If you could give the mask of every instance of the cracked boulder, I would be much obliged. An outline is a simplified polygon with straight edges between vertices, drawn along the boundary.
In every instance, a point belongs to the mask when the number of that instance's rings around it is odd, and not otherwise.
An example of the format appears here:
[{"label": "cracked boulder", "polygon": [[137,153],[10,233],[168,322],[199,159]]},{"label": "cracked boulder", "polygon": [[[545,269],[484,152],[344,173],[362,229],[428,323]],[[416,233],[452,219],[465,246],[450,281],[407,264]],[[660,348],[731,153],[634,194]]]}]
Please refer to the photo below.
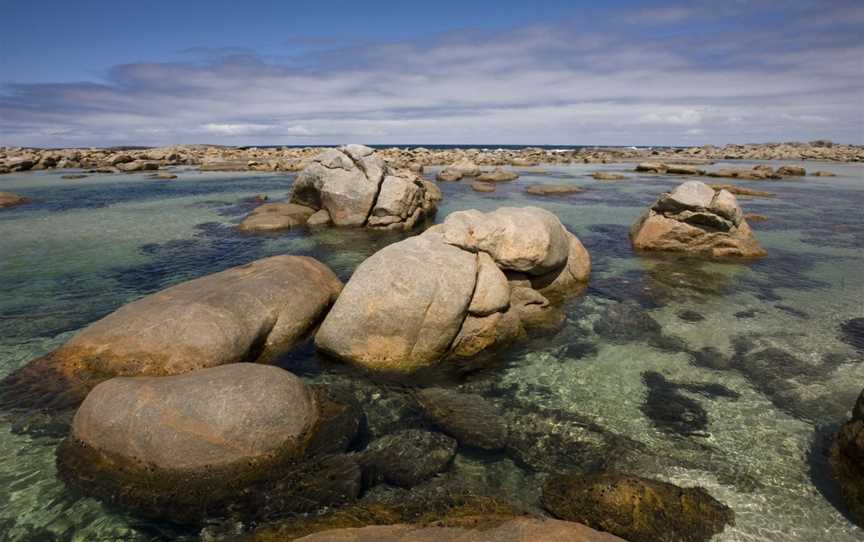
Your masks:
[{"label": "cracked boulder", "polygon": [[630,236],[633,247],[637,250],[686,253],[709,258],[756,258],[766,255],[746,221],[734,195],[724,189],[717,191],[700,181],[689,181],[680,185],[670,193],[663,194],[652,207],[643,213],[631,227]]},{"label": "cracked boulder", "polygon": [[[567,231],[555,215],[537,207],[503,208],[487,213],[472,210],[450,214],[443,224],[431,228],[421,235],[388,246],[374,254],[359,266],[322,324],[315,338],[317,347],[327,354],[373,371],[406,374],[437,364],[446,359],[462,363],[479,354],[521,338],[532,328],[548,327],[548,321],[560,322],[559,302],[583,289],[590,271],[590,258],[578,238]],[[523,278],[515,284],[507,274],[517,273]]]},{"label": "cracked boulder", "polygon": [[311,162],[296,178],[289,202],[308,207],[314,211],[325,210],[334,225],[391,229],[410,229],[427,217],[434,215],[442,193],[431,183],[427,182],[411,171],[392,169],[368,147],[360,145],[348,145],[335,149],[330,149],[316,156]]},{"label": "cracked boulder", "polygon": [[320,321],[341,290],[341,282],[329,268],[312,258],[282,255],[267,258],[179,284],[130,303],[85,328],[57,350],[35,360],[6,379],[0,388],[6,402],[14,398],[8,395],[19,393],[27,397],[44,396],[53,400],[66,396],[75,404],[96,384],[114,376],[159,376],[180,374],[204,368],[246,361],[264,361],[289,349],[308,335]]}]

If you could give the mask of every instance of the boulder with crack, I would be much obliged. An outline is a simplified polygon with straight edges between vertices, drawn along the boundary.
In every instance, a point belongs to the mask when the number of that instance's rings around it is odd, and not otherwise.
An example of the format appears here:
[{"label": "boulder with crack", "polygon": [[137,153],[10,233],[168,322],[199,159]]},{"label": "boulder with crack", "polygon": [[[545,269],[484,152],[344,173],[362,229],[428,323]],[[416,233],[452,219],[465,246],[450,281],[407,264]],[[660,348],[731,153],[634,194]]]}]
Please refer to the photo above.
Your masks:
[{"label": "boulder with crack", "polygon": [[412,171],[393,169],[369,147],[354,144],[324,151],[314,158],[295,180],[289,202],[310,208],[314,211],[325,211],[334,225],[388,229],[411,229],[436,212],[442,194],[434,184],[424,180]]},{"label": "boulder with crack", "polygon": [[421,235],[388,246],[374,254],[359,266],[322,324],[316,336],[316,346],[325,353],[373,371],[400,374],[410,373],[448,359],[461,362],[524,336],[527,330],[549,328],[561,322],[560,301],[582,291],[590,273],[590,257],[580,241],[564,227],[555,215],[536,207],[501,208],[489,213],[472,210],[452,213],[442,224],[432,227]]},{"label": "boulder with crack", "polygon": [[734,195],[724,189],[716,191],[700,181],[689,181],[680,185],[670,193],[663,194],[654,204],[639,217],[630,229],[630,237],[635,250],[685,253],[712,258],[758,258],[766,254],[747,223]]}]

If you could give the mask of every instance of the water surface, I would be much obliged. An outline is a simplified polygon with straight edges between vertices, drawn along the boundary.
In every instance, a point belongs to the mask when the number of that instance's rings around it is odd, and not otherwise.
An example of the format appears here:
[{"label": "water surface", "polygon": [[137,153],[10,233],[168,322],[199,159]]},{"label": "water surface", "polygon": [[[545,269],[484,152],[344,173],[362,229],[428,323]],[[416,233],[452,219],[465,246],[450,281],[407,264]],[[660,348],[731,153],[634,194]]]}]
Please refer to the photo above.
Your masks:
[{"label": "water surface", "polygon": [[[678,259],[636,257],[629,248],[626,230],[642,210],[682,179],[631,173],[628,181],[595,181],[587,175],[595,170],[628,171],[632,164],[554,166],[524,169],[519,181],[499,185],[495,194],[473,193],[468,182],[441,184],[445,197],[437,220],[459,209],[538,205],[556,213],[590,250],[594,268],[587,294],[567,305],[567,324],[558,335],[534,339],[504,354],[494,366],[451,384],[482,393],[511,409],[590,420],[607,433],[625,437],[638,458],[626,464],[633,472],[686,485],[701,485],[736,511],[736,523],[716,540],[862,540],[864,534],[839,512],[824,456],[825,439],[844,419],[864,383],[864,354],[842,339],[841,324],[864,313],[864,165],[807,163],[807,168],[834,171],[838,177],[734,182],[778,193],[775,198],[740,198],[744,211],[768,216],[768,221],[751,224],[770,256],[752,265],[704,263]],[[139,175],[95,175],[79,180],[62,180],[58,171],[0,176],[0,190],[20,193],[36,200],[30,205],[0,212],[0,378],[59,345],[84,326],[132,300],[176,283],[264,257],[284,253],[311,255],[329,264],[344,281],[365,257],[402,236],[343,229],[252,236],[232,229],[252,207],[255,195],[285,198],[292,176],[256,173],[203,173],[179,169],[177,181],[158,181]],[[142,520],[68,492],[55,476],[54,451],[61,436],[14,410],[0,413],[0,532],[9,540],[124,540],[199,539],[199,532]],[[459,452],[452,471],[532,506],[543,474],[507,458]],[[321,362],[307,346],[287,357],[283,363],[314,383],[347,378],[343,370]],[[622,321],[634,331],[612,338],[594,332],[594,322],[623,312],[658,321],[661,332]],[[547,198],[524,194],[524,187],[536,183],[573,184],[587,189],[580,194]],[[204,532],[223,532],[227,527],[216,525]]]}]

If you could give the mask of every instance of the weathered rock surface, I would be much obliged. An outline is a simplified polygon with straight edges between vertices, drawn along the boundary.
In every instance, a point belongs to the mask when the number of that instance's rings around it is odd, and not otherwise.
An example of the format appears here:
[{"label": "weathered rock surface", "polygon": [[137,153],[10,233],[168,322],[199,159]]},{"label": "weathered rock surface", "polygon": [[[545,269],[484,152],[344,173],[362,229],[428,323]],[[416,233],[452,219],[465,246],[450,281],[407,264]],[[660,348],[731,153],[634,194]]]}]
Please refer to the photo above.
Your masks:
[{"label": "weathered rock surface", "polygon": [[472,528],[472,523],[485,524],[484,516],[478,516],[473,522],[466,519],[463,526],[443,526],[439,525],[421,526],[405,524],[381,525],[340,529],[320,532],[300,538],[297,542],[475,542],[624,542],[619,538],[605,533],[599,532],[577,523],[546,519],[519,518],[507,520],[494,527]]},{"label": "weathered rock surface", "polygon": [[498,167],[491,171],[484,172],[477,176],[477,181],[484,182],[502,182],[517,180],[520,176],[515,172],[504,169],[500,167]]},{"label": "weathered rock surface", "polygon": [[319,422],[318,406],[311,393],[299,378],[280,368],[258,364],[242,363],[225,365],[168,377],[119,377],[101,383],[90,392],[76,413],[71,433],[58,450],[58,472],[65,481],[91,495],[136,508],[140,506],[145,514],[160,514],[155,508],[173,506],[198,510],[217,505],[245,486],[270,475],[272,470],[295,461],[304,455],[307,445]]},{"label": "weathered rock surface", "polygon": [[[583,289],[590,271],[590,258],[579,240],[567,231],[553,214],[538,208],[504,208],[488,213],[473,210],[453,213],[440,225],[434,226],[421,235],[386,247],[369,258],[359,266],[320,328],[315,339],[319,350],[370,370],[404,374],[434,365],[447,358],[459,359],[470,358],[490,348],[504,345],[523,336],[527,328],[559,319],[546,294],[558,301]],[[524,273],[521,289],[514,289],[504,271]]]},{"label": "weathered rock surface", "polygon": [[358,267],[315,336],[316,345],[323,351],[365,367],[380,370],[409,371],[433,364],[443,357],[457,334],[468,311],[477,278],[477,256],[424,235],[393,244],[372,255]]},{"label": "weathered rock surface", "polygon": [[0,208],[5,208],[12,207],[25,204],[31,201],[29,198],[13,193],[9,192],[0,192]]},{"label": "weathered rock surface", "polygon": [[154,161],[142,160],[133,160],[133,161],[116,164],[117,169],[124,172],[153,171],[159,169],[159,163]]},{"label": "weathered rock surface", "polygon": [[837,433],[831,449],[830,462],[834,476],[841,490],[841,493],[854,521],[860,526],[864,527],[864,392],[862,392],[853,408],[851,419],[844,424]]},{"label": "weathered rock surface", "polygon": [[553,184],[544,184],[542,185],[533,185],[526,188],[525,192],[533,195],[546,196],[560,196],[584,192],[583,188],[571,185]]},{"label": "weathered rock surface", "polygon": [[649,251],[681,252],[711,258],[756,258],[766,255],[750,229],[734,196],[726,190],[715,191],[709,186],[698,181],[687,181],[671,192],[663,195],[631,227],[630,236],[634,249]]},{"label": "weathered rock surface", "polygon": [[114,376],[156,376],[180,374],[203,368],[245,361],[267,360],[274,355],[289,349],[314,329],[339,294],[341,282],[326,266],[309,257],[275,256],[176,285],[123,306],[111,314],[87,327],[54,352],[32,362],[3,382],[4,397],[19,390],[42,389],[50,396],[68,392],[79,401],[94,384]]},{"label": "weathered rock surface", "polygon": [[636,166],[635,171],[641,172],[682,175],[704,175],[705,171],[690,164],[670,164],[658,162],[643,162]]},{"label": "weathered rock surface", "polygon": [[309,207],[315,211],[325,209],[334,225],[341,226],[364,226],[391,229],[411,229],[422,219],[433,215],[441,198],[441,194],[437,187],[421,179],[417,174],[407,170],[394,170],[370,148],[360,145],[349,145],[336,149],[331,149],[315,157],[312,161],[296,178],[290,198],[291,202]]},{"label": "weathered rock surface", "polygon": [[307,221],[316,211],[306,206],[282,202],[264,204],[255,208],[238,226],[239,231],[250,232],[277,231],[289,229],[304,225]]},{"label": "weathered rock surface", "polygon": [[566,261],[569,253],[569,241],[567,233],[556,216],[549,212],[536,207],[502,207],[488,213],[471,210],[455,212],[448,215],[439,231],[445,242],[471,252],[487,252],[501,269],[528,273],[534,275],[541,275],[561,268]]},{"label": "weathered rock surface", "polygon": [[731,509],[714,499],[703,488],[683,488],[663,482],[621,474],[601,474],[588,476],[556,476],[549,479],[543,489],[543,505],[558,518],[583,523],[587,526],[619,536],[631,542],[684,541],[707,541],[724,530],[726,524],[734,524],[734,515]]}]

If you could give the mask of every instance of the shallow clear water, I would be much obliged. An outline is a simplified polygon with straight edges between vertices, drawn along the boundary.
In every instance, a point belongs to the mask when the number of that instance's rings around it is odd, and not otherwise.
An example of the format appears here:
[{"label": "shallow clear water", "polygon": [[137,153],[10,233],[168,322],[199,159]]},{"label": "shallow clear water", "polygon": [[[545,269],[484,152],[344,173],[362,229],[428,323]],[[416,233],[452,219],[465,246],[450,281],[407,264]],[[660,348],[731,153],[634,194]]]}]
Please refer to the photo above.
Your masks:
[{"label": "shallow clear water", "polygon": [[[736,511],[736,526],[727,529],[717,540],[861,540],[864,535],[839,512],[823,453],[825,438],[841,423],[864,384],[864,355],[842,340],[839,327],[847,319],[864,316],[864,165],[807,163],[807,168],[834,171],[838,177],[734,183],[777,192],[776,198],[739,198],[745,211],[766,215],[769,221],[751,224],[770,256],[750,266],[634,257],[627,241],[627,229],[644,207],[682,179],[629,173],[628,181],[595,181],[587,175],[595,170],[628,171],[633,165],[552,166],[525,169],[518,182],[501,184],[495,194],[474,193],[467,182],[440,185],[446,195],[438,219],[455,210],[529,204],[548,208],[585,242],[595,265],[587,294],[569,304],[566,328],[553,337],[536,338],[502,356],[498,364],[460,383],[513,408],[526,407],[590,419],[606,431],[629,438],[640,457],[625,464],[633,472],[686,485],[701,485]],[[345,280],[362,259],[401,236],[348,230],[256,236],[238,234],[232,227],[255,205],[249,199],[260,193],[279,200],[290,190],[291,175],[208,173],[180,170],[178,180],[160,182],[141,175],[95,175],[79,180],[63,180],[59,171],[0,176],[0,189],[33,197],[35,204],[0,212],[0,378],[61,344],[79,329],[129,301],[178,282],[274,254],[309,254],[326,262]],[[68,492],[54,476],[54,451],[60,437],[54,432],[27,431],[27,413],[0,410],[0,540],[150,540],[199,537],[196,533],[137,519]],[[535,474],[508,459],[460,454],[452,467],[454,474],[503,491],[530,504],[536,500]],[[661,323],[663,333],[610,341],[595,334],[592,324],[619,302]],[[345,377],[305,348],[285,359],[285,364],[313,382]],[[536,197],[523,193],[525,185],[536,183],[567,183],[587,188],[583,193],[562,197]],[[682,311],[695,311],[705,318],[699,321],[681,319]],[[672,405],[672,421],[659,410]]]}]

